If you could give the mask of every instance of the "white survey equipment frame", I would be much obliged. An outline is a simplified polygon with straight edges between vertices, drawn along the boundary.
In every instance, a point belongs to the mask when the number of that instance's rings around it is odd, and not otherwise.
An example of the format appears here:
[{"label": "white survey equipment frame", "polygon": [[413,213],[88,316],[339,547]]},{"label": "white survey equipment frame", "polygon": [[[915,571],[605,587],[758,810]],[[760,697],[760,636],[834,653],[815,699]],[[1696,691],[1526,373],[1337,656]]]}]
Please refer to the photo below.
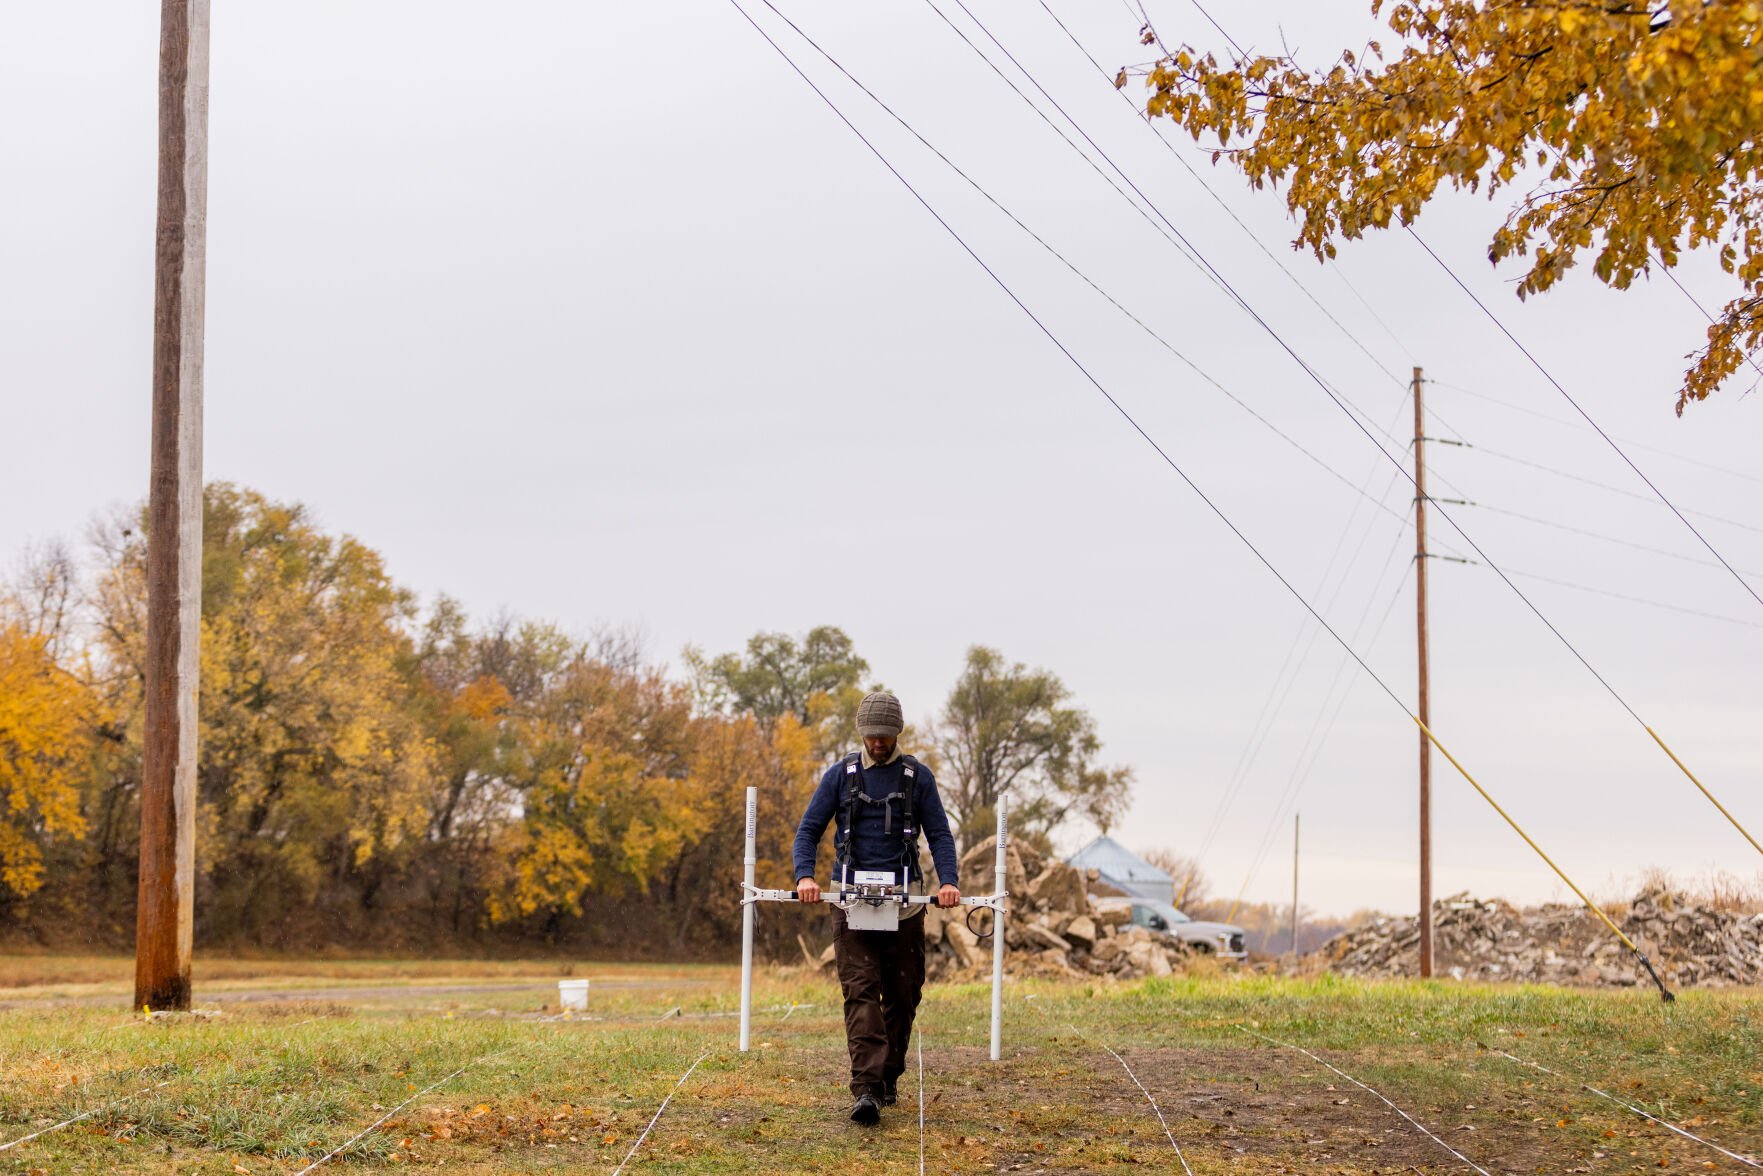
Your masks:
[{"label": "white survey equipment frame", "polygon": [[[799,903],[795,890],[757,888],[755,883],[757,787],[746,788],[742,899],[742,950],[739,1043],[739,1052],[749,1052],[751,1035],[752,965],[756,902]],[[933,904],[935,896],[911,894],[890,875],[858,871],[852,882],[827,892],[824,903],[844,910],[854,929],[894,929],[902,910],[908,906]],[[999,796],[996,807],[997,821],[995,891],[993,895],[964,897],[957,901],[961,907],[990,909],[993,913],[993,966],[991,1004],[990,1059],[998,1062],[1001,1052],[1002,991],[1007,890],[1007,829],[1006,798]]]}]

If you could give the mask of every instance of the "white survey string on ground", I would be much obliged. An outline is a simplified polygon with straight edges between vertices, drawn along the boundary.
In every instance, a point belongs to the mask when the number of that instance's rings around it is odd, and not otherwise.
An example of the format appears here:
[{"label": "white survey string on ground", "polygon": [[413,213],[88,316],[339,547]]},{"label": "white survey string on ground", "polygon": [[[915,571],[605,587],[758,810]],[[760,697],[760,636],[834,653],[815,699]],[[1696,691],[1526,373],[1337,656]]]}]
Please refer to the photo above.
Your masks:
[{"label": "white survey string on ground", "polygon": [[635,1154],[666,1109],[674,1096],[685,1083],[703,1060],[708,1057],[711,1051],[706,1050],[695,1059],[676,1083],[621,1162],[613,1171],[612,1176],[619,1176]]},{"label": "white survey string on ground", "polygon": [[1185,1173],[1189,1176],[1193,1176],[1192,1170],[1189,1166],[1155,1098],[1133,1071],[1122,1056],[1110,1047],[1103,1045],[1103,1049],[1118,1062],[1149,1101]]},{"label": "white survey string on ground", "polygon": [[1279,1047],[1293,1050],[1303,1054],[1382,1101],[1404,1119],[1459,1160],[1482,1176],[1492,1176],[1486,1169],[1475,1163],[1416,1120],[1400,1107],[1382,1094],[1313,1053],[1301,1047],[1280,1041],[1239,1024],[1234,1027],[1249,1035]]},{"label": "white survey string on ground", "polygon": [[440,1079],[410,1096],[338,1147],[296,1172],[292,1176],[304,1176],[344,1152],[401,1111],[470,1069],[518,1048],[530,1042],[516,1042],[488,1052],[466,1063]]},{"label": "white survey string on ground", "polygon": [[925,1114],[922,1033],[914,1033],[917,1053],[918,1085],[919,1165],[920,1176],[925,1176]]},{"label": "white survey string on ground", "polygon": [[[1690,1132],[1686,1129],[1653,1115],[1641,1108],[1584,1082],[1576,1082],[1581,1088],[1618,1105],[1681,1136],[1710,1148],[1748,1167],[1763,1169],[1763,1164],[1751,1156],[1738,1154]],[[1538,1063],[1517,1057],[1504,1051],[1499,1051],[1502,1056],[1514,1062],[1537,1070],[1543,1073],[1571,1082],[1577,1081],[1560,1074]]]},{"label": "white survey string on ground", "polygon": [[117,1098],[50,1126],[0,1145],[0,1152],[6,1151],[84,1120],[105,1110],[164,1087],[177,1079],[171,1078],[156,1084]]},{"label": "white survey string on ground", "polygon": [[[1105,1044],[1098,1045],[1074,1025],[1067,1024],[1066,1028],[1076,1037],[1093,1047],[1101,1048],[1117,1061],[1146,1097],[1158,1119],[1175,1153],[1184,1173],[1193,1176],[1192,1170],[1178,1145],[1157,1101],[1120,1054]],[[1037,1014],[1042,1011],[1036,1006]]]}]

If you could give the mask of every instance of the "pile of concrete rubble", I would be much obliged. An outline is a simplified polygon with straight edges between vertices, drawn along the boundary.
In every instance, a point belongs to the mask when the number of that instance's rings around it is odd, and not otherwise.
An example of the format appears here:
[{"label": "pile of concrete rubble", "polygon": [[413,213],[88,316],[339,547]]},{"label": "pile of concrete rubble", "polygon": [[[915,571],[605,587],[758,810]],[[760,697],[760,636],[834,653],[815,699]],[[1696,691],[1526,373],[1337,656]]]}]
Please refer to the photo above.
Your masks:
[{"label": "pile of concrete rubble", "polygon": [[[1099,909],[1090,892],[1101,889],[1093,871],[1085,871],[1055,859],[1045,859],[1029,846],[1011,842],[1006,848],[1010,917],[1005,920],[1006,966],[1011,975],[1112,976],[1124,979],[1169,975],[1185,960],[1186,946],[1166,936],[1132,925],[1128,908]],[[926,914],[927,972],[933,977],[974,968],[990,968],[991,939],[980,940],[967,926],[967,907],[945,912],[932,907]],[[995,838],[975,844],[960,860],[960,886],[964,894],[989,894],[995,890]],[[974,917],[974,925],[989,931],[989,913]]]},{"label": "pile of concrete rubble", "polygon": [[[1462,979],[1541,982],[1570,985],[1624,987],[1651,983],[1632,954],[1600,920],[1583,906],[1556,904],[1522,910],[1500,900],[1478,900],[1462,894],[1434,903],[1434,974]],[[1649,889],[1636,896],[1624,912],[1609,912],[1627,936],[1648,955],[1669,985],[1690,987],[1763,984],[1763,915],[1713,909],[1669,889]],[[1417,917],[1389,917],[1340,935],[1307,958],[1307,964],[1352,976],[1413,976],[1417,971],[1419,930]]]}]

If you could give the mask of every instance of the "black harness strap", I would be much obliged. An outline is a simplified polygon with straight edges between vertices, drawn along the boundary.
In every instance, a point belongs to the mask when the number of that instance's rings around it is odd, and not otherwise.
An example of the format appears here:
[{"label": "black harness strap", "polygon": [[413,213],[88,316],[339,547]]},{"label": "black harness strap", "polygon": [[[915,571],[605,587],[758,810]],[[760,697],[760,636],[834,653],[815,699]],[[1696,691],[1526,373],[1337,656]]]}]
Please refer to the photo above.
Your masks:
[{"label": "black harness strap", "polygon": [[841,871],[853,866],[851,848],[859,802],[883,805],[884,834],[894,834],[892,801],[902,801],[901,845],[899,863],[906,868],[909,877],[917,872],[916,783],[917,760],[908,755],[899,756],[903,767],[903,788],[881,797],[872,797],[866,792],[860,753],[852,753],[843,760],[845,771],[844,829],[836,849]]}]

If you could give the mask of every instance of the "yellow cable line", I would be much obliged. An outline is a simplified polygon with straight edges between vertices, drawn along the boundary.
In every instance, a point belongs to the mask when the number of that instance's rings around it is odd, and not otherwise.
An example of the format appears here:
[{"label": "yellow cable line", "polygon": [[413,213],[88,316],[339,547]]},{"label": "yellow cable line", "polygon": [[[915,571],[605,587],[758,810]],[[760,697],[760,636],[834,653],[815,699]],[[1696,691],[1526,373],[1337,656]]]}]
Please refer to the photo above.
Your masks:
[{"label": "yellow cable line", "polygon": [[1652,728],[1643,723],[1643,727],[1648,733],[1684,774],[1759,853],[1763,853],[1763,847],[1725,807],[1710,792]]},{"label": "yellow cable line", "polygon": [[1633,942],[1565,873],[1491,796],[1450,752],[1424,722],[1416,716],[1411,716],[1427,739],[1518,834],[1551,868],[1573,891],[1590,910],[1636,955],[1643,955]]},{"label": "yellow cable line", "polygon": [[1252,869],[1250,875],[1246,876],[1241,888],[1225,920],[1227,924],[1233,922],[1252,876]]}]

